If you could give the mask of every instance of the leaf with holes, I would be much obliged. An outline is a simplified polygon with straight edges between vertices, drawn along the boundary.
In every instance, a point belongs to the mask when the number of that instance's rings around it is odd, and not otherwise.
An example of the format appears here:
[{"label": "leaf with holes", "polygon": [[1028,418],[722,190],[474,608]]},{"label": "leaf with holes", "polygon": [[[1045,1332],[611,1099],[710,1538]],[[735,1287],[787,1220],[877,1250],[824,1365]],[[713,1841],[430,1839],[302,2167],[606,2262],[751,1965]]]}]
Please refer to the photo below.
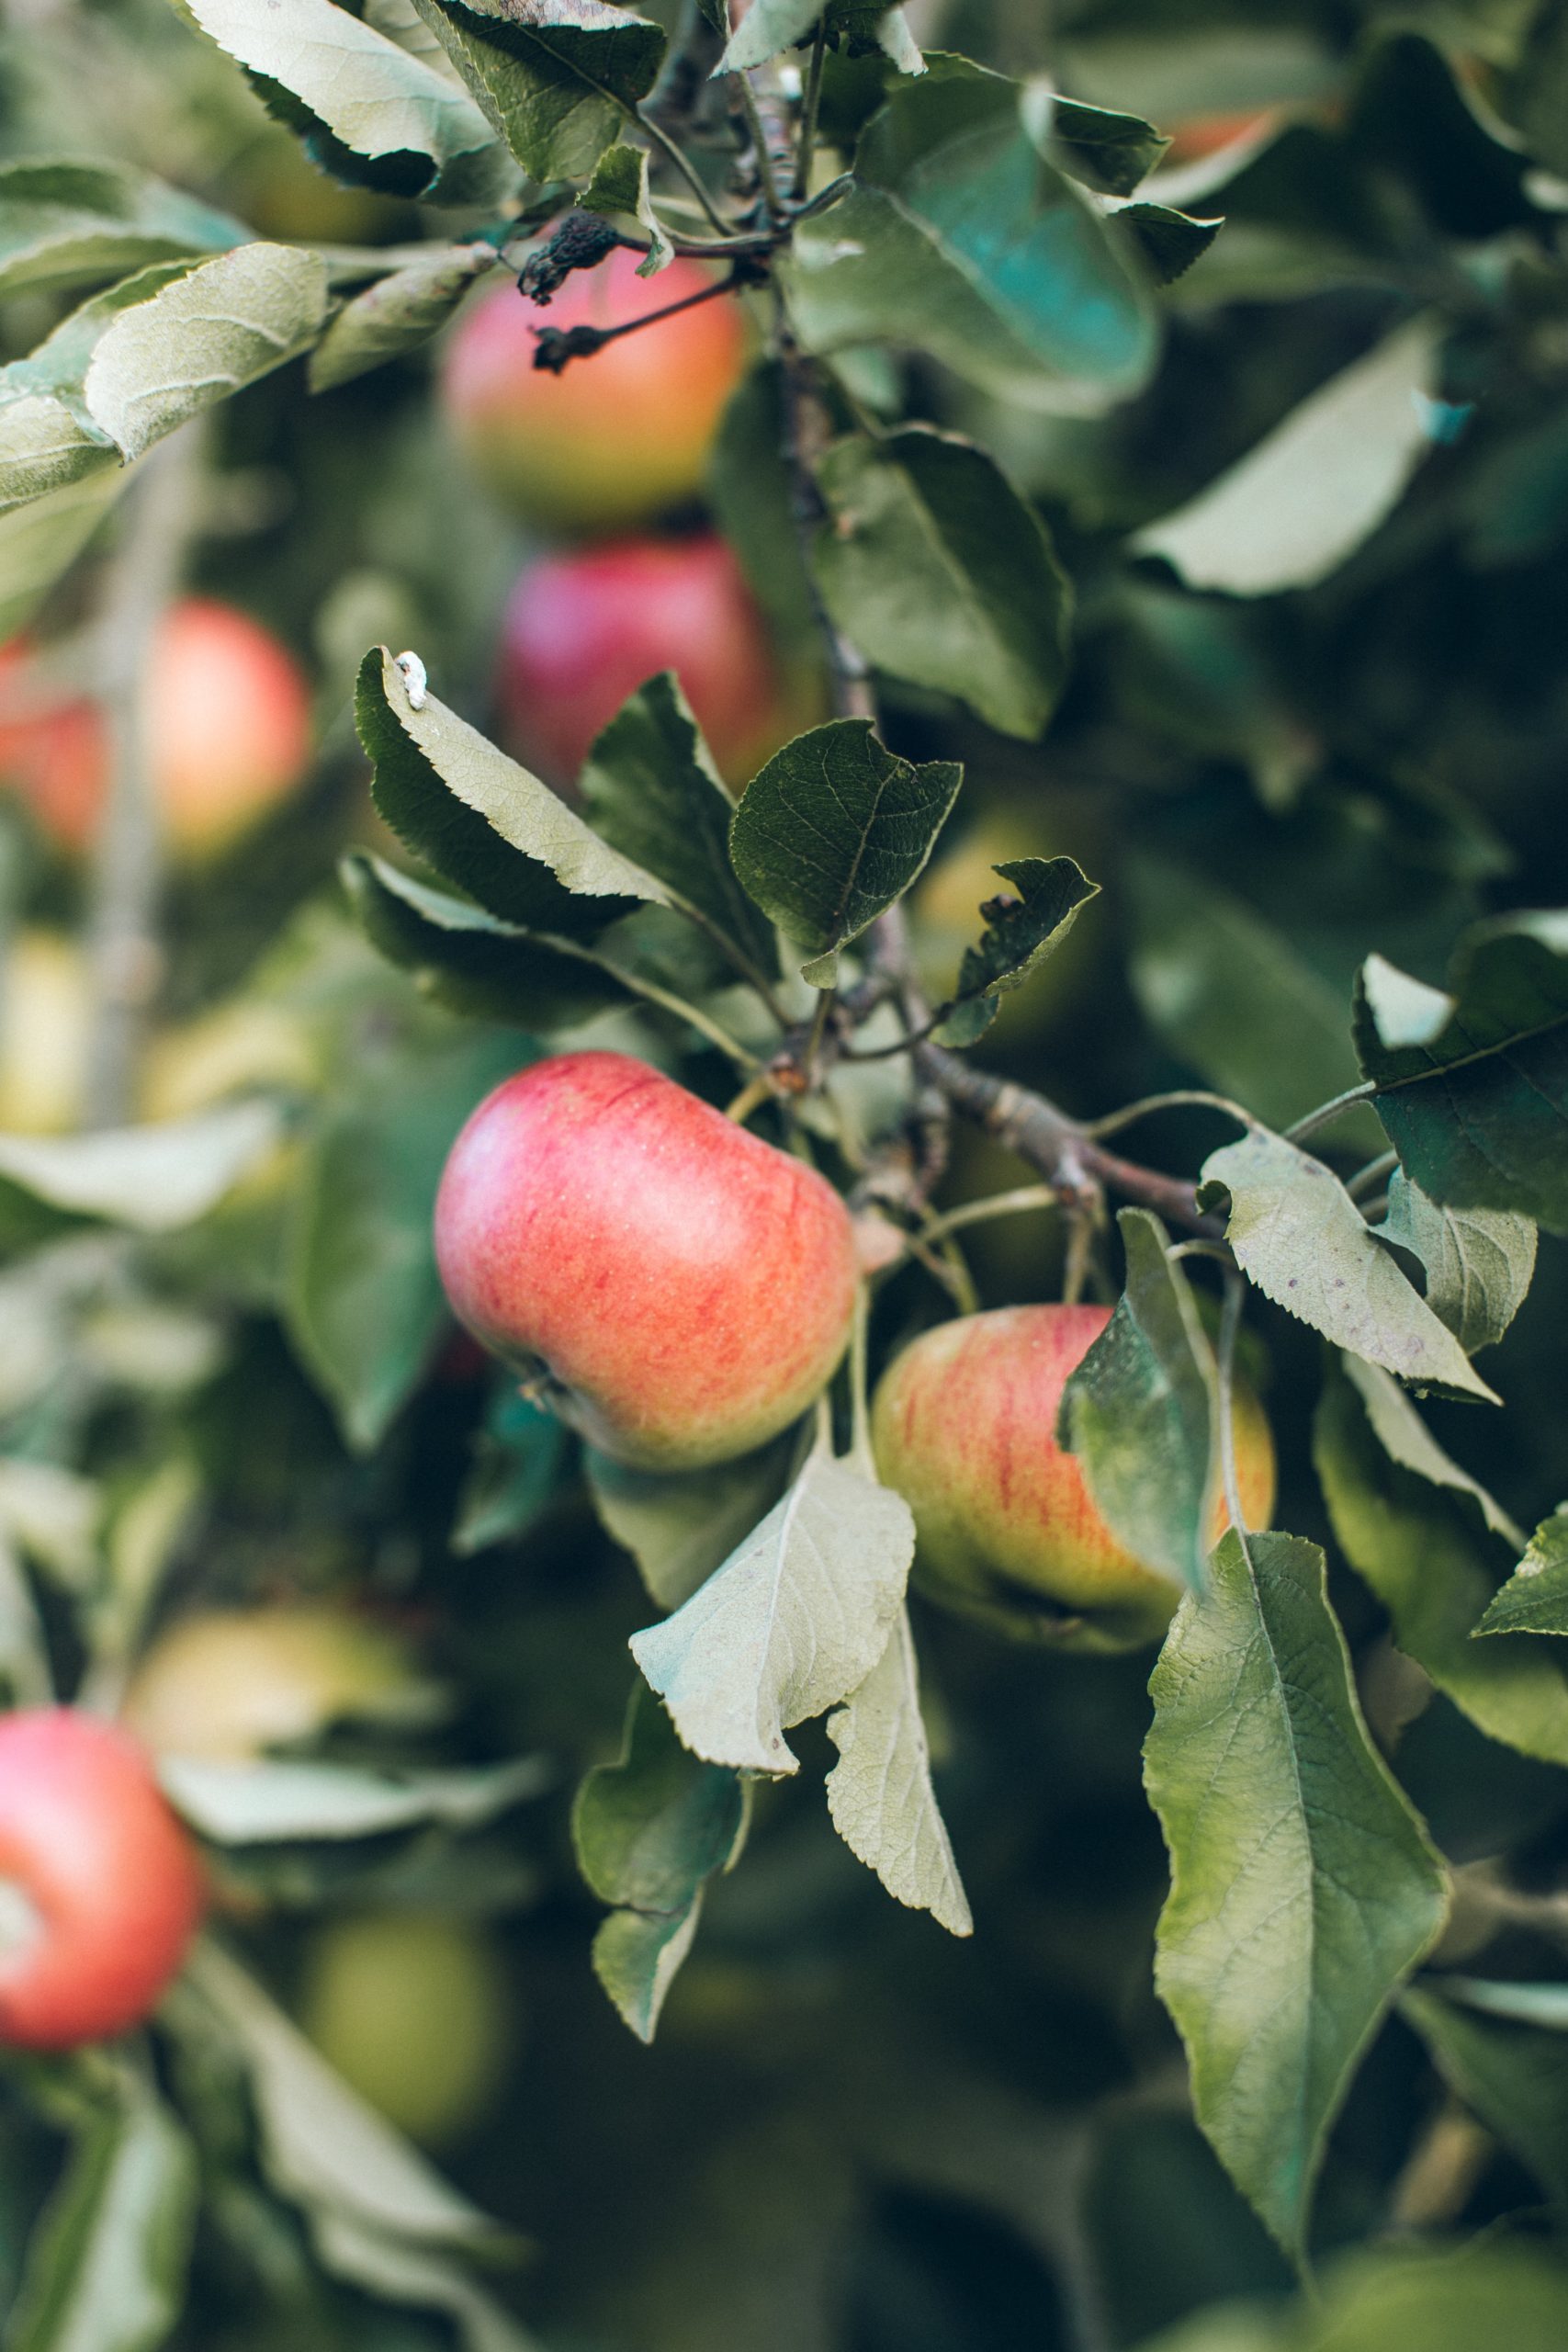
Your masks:
[{"label": "leaf with holes", "polygon": [[934,1034],[941,1043],[965,1047],[985,1033],[999,1010],[999,997],[1021,987],[1066,938],[1082,907],[1100,893],[1072,858],[1032,858],[1004,862],[993,869],[1010,888],[981,905],[987,924],[978,944],[964,950],[953,999]]}]

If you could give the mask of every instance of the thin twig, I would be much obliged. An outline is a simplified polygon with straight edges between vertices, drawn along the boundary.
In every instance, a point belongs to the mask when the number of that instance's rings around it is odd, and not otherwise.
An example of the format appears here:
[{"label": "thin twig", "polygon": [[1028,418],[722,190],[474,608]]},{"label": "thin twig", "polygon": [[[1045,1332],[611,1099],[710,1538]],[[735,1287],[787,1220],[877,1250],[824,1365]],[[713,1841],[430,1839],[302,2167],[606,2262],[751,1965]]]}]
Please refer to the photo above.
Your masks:
[{"label": "thin twig", "polygon": [[810,58],[796,147],[793,193],[797,200],[805,198],[809,185],[810,169],[815,149],[827,45],[827,19],[825,11],[818,20]]},{"label": "thin twig", "polygon": [[106,715],[111,756],[109,787],[94,849],[86,931],[95,1003],[84,1096],[85,1125],[96,1129],[123,1124],[134,1112],[145,1033],[164,966],[157,922],[164,875],[163,823],[151,762],[147,683],[162,617],[177,592],[198,508],[202,427],[193,420],[147,454],[129,492],[123,537],[108,570],[99,634],[98,695]]},{"label": "thin twig", "polygon": [[1373,1100],[1378,1091],[1376,1083],[1369,1080],[1320,1105],[1283,1131],[1283,1140],[1298,1144],[1353,1108]]},{"label": "thin twig", "polygon": [[687,182],[706,217],[721,237],[728,237],[730,225],[716,207],[699,175],[676,141],[639,105],[627,108],[630,116],[655,143]]},{"label": "thin twig", "polygon": [[1162,1111],[1179,1108],[1208,1108],[1234,1119],[1245,1126],[1253,1127],[1257,1123],[1242,1106],[1224,1096],[1204,1090],[1175,1090],[1142,1098],[1096,1120],[1083,1123],[1083,1134],[1094,1138],[1106,1137]]},{"label": "thin twig", "polygon": [[776,221],[782,218],[783,207],[765,129],[749,75],[741,71],[734,78],[752,141],[763,199],[769,217]]}]

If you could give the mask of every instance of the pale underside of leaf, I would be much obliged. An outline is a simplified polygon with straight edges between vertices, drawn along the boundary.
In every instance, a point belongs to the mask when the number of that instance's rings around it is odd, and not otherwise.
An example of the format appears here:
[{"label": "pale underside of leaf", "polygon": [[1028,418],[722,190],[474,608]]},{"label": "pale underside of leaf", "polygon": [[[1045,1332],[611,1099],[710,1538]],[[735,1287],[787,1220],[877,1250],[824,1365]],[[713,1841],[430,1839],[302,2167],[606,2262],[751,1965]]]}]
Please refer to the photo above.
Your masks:
[{"label": "pale underside of leaf", "polygon": [[897,1900],[909,1907],[929,1910],[942,1926],[961,1938],[974,1931],[971,1913],[931,1780],[929,1749],[919,1706],[916,1657],[908,1611],[900,1609],[879,1662],[841,1709],[829,1717],[827,1729],[840,1756],[826,1780],[829,1812],[840,1835]]}]

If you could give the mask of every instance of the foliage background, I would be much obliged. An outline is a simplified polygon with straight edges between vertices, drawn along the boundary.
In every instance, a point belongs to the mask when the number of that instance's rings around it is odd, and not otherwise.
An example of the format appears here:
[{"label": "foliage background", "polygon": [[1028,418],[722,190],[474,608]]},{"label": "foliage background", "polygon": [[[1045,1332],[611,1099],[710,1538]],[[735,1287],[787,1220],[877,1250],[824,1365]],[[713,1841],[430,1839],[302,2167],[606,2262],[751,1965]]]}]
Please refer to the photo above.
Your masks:
[{"label": "foliage background", "polygon": [[[1568,2301],[1552,2234],[1568,2188],[1568,2085],[1560,2030],[1493,2024],[1477,2048],[1431,1990],[1381,2024],[1330,2137],[1311,2242],[1337,2282],[1318,2312],[1192,2120],[1181,2049],[1151,1973],[1167,1857],[1142,1784],[1149,1661],[1012,1650],[929,1608],[918,1619],[944,1808],[976,1919],[968,1943],[894,1905],[830,1832],[814,1786],[832,1752],[808,1727],[798,1783],[761,1790],[742,1869],[716,1883],[651,2049],[628,2035],[588,1970],[597,1905],[572,1859],[569,1792],[616,1751],[644,1592],[555,1436],[446,1340],[423,1236],[439,1161],[465,1110],[530,1047],[522,1023],[467,1023],[423,1000],[359,940],[333,876],[345,843],[379,847],[350,707],[365,644],[417,645],[445,701],[482,724],[499,603],[526,548],[466,477],[433,417],[428,349],[312,398],[298,364],[248,385],[209,418],[188,578],[267,618],[312,667],[322,747],[307,798],[227,866],[169,892],[167,1019],[242,996],[285,1011],[306,1048],[288,1088],[287,1161],[177,1234],[69,1217],[22,1183],[1,1199],[4,1454],[62,1476],[44,1532],[0,1490],[0,1513],[68,1679],[85,1623],[100,1660],[193,1600],[352,1594],[397,1622],[449,1701],[416,1760],[469,1770],[520,1754],[547,1759],[544,1792],[461,1831],[286,1837],[228,1849],[238,1943],[287,2007],[322,1914],[426,1904],[484,1920],[505,1956],[513,2017],[504,2084],[447,2164],[457,2186],[531,2247],[494,2290],[558,2352],[992,2352],[992,2346],[1252,2348],[1562,2344]],[[982,439],[1044,514],[1077,596],[1070,677],[1043,743],[1009,740],[918,684],[886,681],[888,740],[909,757],[965,762],[964,824],[1013,853],[1074,855],[1102,894],[976,1056],[1088,1117],[1168,1086],[1213,1085],[1280,1125],[1357,1080],[1349,992],[1370,952],[1436,986],[1474,917],[1568,900],[1561,778],[1568,724],[1568,288],[1562,264],[1568,20],[1551,0],[1407,6],[960,1],[921,21],[925,38],[1158,122],[1282,104],[1292,127],[1194,175],[1182,200],[1228,225],[1163,300],[1160,356],[1147,384],[1099,416],[1061,417],[996,399],[920,356],[863,362],[855,390]],[[200,2154],[199,2211],[169,2165],[177,2346],[413,2347],[510,2326],[457,2269],[400,2285],[385,2231],[355,2272],[256,2132],[199,1985],[132,2086],[92,2067],[14,2067],[0,2125],[0,2274],[13,2295],[68,2143],[156,2098]],[[1305,1326],[1265,1309],[1255,1340],[1282,1453],[1279,1525],[1322,1545],[1369,1719],[1460,1885],[1441,1964],[1531,1984],[1560,1975],[1568,1830],[1560,1765],[1506,1745],[1400,1663],[1382,1603],[1336,1540],[1311,1458],[1323,1346]],[[123,159],[283,240],[391,243],[425,234],[426,216],[400,197],[328,190],[219,51],[152,0],[12,8],[0,55],[3,154]],[[1562,1250],[1548,1241],[1527,1304],[1483,1366],[1506,1411],[1433,1404],[1429,1428],[1527,1529],[1562,1495]],[[1168,564],[1156,526],[1412,317],[1432,321],[1437,376],[1311,449],[1312,499],[1266,481]],[[85,2199],[80,2233],[121,2280],[101,2343],[20,2304],[16,2344],[139,2345],[126,2279],[157,2267],[145,2203]],[[1055,1295],[1062,1238],[1043,1216],[976,1227],[969,1257],[986,1305]],[[1369,1473],[1424,1560],[1453,1543],[1506,1574],[1455,1498]],[[4,841],[10,919],[79,921],[79,888],[17,824]],[[4,297],[6,357],[32,349],[66,304],[47,281]],[[962,1139],[944,1201],[1030,1178],[986,1142]],[[1173,1113],[1156,1133],[1160,1165],[1194,1169],[1216,1138],[1206,1114]],[[46,617],[66,644],[94,607],[94,560],[60,578]],[[884,1340],[932,1310],[907,1273],[884,1310]],[[74,1506],[104,1534],[88,1566],[61,1532]],[[715,502],[746,533],[734,447]],[[1399,2254],[1480,2240],[1450,2273]]]}]

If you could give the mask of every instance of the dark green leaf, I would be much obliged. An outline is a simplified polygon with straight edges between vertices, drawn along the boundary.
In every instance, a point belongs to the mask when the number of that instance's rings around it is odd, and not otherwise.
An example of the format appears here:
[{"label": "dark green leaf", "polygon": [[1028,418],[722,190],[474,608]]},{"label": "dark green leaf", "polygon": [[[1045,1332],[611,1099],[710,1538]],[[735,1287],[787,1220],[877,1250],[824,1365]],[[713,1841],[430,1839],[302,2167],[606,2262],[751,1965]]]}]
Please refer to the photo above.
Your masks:
[{"label": "dark green leaf", "polygon": [[649,190],[649,154],[648,149],[619,142],[606,151],[595,167],[592,182],[579,200],[583,207],[599,214],[629,216],[638,221],[650,242],[649,254],[638,266],[637,274],[644,278],[659,273],[674,256],[654,209]]},{"label": "dark green leaf", "polygon": [[1201,1593],[1218,1492],[1218,1387],[1214,1359],[1184,1273],[1168,1256],[1168,1236],[1154,1215],[1126,1208],[1118,1215],[1126,1257],[1126,1286],[1109,1324],[1071,1375],[1063,1393],[1060,1440],[1079,1460],[1096,1505],[1119,1542],[1145,1565]]},{"label": "dark green leaf", "polygon": [[1406,1991],[1400,2008],[1427,2042],[1438,2070],[1457,2097],[1469,2106],[1538,2179],[1561,2216],[1568,2219],[1568,2039],[1561,2032],[1520,2022],[1480,2018],[1452,2005],[1427,1984]]},{"label": "dark green leaf", "polygon": [[1390,1181],[1388,1213],[1378,1231],[1380,1238],[1407,1250],[1425,1268],[1427,1302],[1470,1353],[1502,1339],[1529,1292],[1536,1263],[1538,1232],[1529,1218],[1501,1211],[1444,1207],[1430,1199],[1399,1169]]},{"label": "dark green leaf", "polygon": [[1538,1527],[1512,1577],[1490,1602],[1474,1632],[1488,1635],[1506,1634],[1568,1634],[1568,1507],[1562,1507]]},{"label": "dark green leaf", "polygon": [[572,942],[558,944],[500,922],[481,908],[436,890],[363,853],[344,859],[342,876],[356,915],[378,952],[413,975],[423,993],[455,1011],[512,1023],[540,1034],[571,1026],[627,1000],[628,992],[587,950],[575,950]]},{"label": "dark green leaf", "polygon": [[367,1450],[379,1440],[414,1386],[448,1320],[431,1240],[431,1216],[442,1168],[460,1125],[486,1092],[530,1056],[516,1036],[452,1033],[442,1048],[400,1063],[395,1079],[385,1068],[329,1113],[308,1144],[294,1201],[285,1317],[296,1347],[333,1402],[351,1444]]},{"label": "dark green leaf", "polygon": [[190,14],[211,40],[245,67],[265,96],[306,141],[318,162],[337,176],[394,194],[450,205],[494,203],[507,193],[513,175],[483,114],[442,74],[356,15],[326,0],[288,0],[288,6],[257,9],[243,0],[185,0]]},{"label": "dark green leaf", "polygon": [[590,1450],[583,1458],[589,1490],[599,1518],[614,1540],[633,1556],[650,1597],[667,1611],[680,1608],[774,1508],[788,1480],[792,1442],[787,1438],[756,1453],[694,1473],[653,1474],[637,1471]]},{"label": "dark green leaf", "polygon": [[644,2041],[651,2041],[665,1996],[692,1939],[705,1881],[732,1862],[745,1829],[743,1787],[737,1773],[702,1762],[681,1745],[662,1706],[641,1682],[632,1695],[620,1761],[591,1770],[578,1793],[571,1824],[578,1860],[585,1879],[603,1901],[617,1907],[595,1937],[594,1966],[621,2017]]},{"label": "dark green leaf", "polygon": [[1225,224],[1222,216],[1194,214],[1157,203],[1143,201],[1127,204],[1111,215],[1117,225],[1134,240],[1152,277],[1162,286],[1177,282],[1208,252]]},{"label": "dark green leaf", "polygon": [[1568,1683],[1547,1645],[1520,1634],[1477,1642],[1471,1639],[1495,1589],[1502,1549],[1486,1534],[1472,1501],[1449,1495],[1393,1462],[1379,1442],[1363,1406],[1344,1376],[1331,1371],[1314,1428],[1314,1460],[1336,1536],[1343,1553],[1391,1615],[1394,1642],[1484,1734],[1544,1761],[1568,1765]]},{"label": "dark green leaf", "polygon": [[309,388],[316,393],[333,389],[423,345],[444,325],[472,283],[498,262],[494,246],[481,243],[433,247],[430,254],[379,279],[348,302],[333,316],[308,363]]},{"label": "dark green leaf", "polygon": [[1378,1243],[1344,1186],[1323,1162],[1277,1136],[1257,1129],[1211,1155],[1204,1164],[1201,1204],[1216,1208],[1228,1194],[1227,1238],[1245,1273],[1266,1295],[1345,1349],[1417,1385],[1498,1401],[1474,1371],[1463,1351]]},{"label": "dark green leaf", "polygon": [[375,765],[374,793],[378,808],[410,847],[502,920],[571,937],[604,926],[641,899],[660,899],[659,884],[615,853],[565,803],[426,692],[416,708],[403,676],[384,649],[368,652],[359,673],[355,717],[361,741]]},{"label": "dark green leaf", "polygon": [[464,1558],[498,1544],[514,1543],[536,1524],[555,1497],[567,1453],[567,1433],[559,1419],[523,1396],[513,1378],[504,1377],[492,1394],[483,1426],[475,1440],[473,1464],[462,1491],[450,1541],[453,1552]]},{"label": "dark green leaf", "polygon": [[829,516],[817,536],[813,561],[819,588],[833,619],[876,667],[953,695],[1002,731],[1030,739],[1041,734],[1065,682],[1071,593],[1040,520],[991,458],[967,440],[917,424],[879,439],[859,434],[829,448],[817,472]]},{"label": "dark green leaf", "polygon": [[1156,1713],[1145,1750],[1147,1784],[1171,1854],[1172,1889],[1160,1922],[1156,1981],[1187,2043],[1197,2117],[1228,2171],[1290,2255],[1302,2256],[1323,2144],[1358,2064],[1394,1991],[1438,1935],[1446,1911],[1444,1871],[1418,1820],[1370,1743],[1356,1700],[1344,1639],[1327,1603],[1322,1553],[1284,1533],[1243,1537],[1232,1530],[1213,1554],[1207,1598],[1184,1597],[1151,1683]]},{"label": "dark green leaf", "polygon": [[197,2199],[197,2162],[187,2135],[151,2089],[127,2076],[119,2079],[118,2099],[84,2120],[65,2171],[29,2243],[21,2288],[6,2330],[6,2352],[152,2352],[164,2342],[182,2308]]},{"label": "dark green leaf", "polygon": [[438,37],[473,95],[526,173],[538,181],[588,176],[615,138],[629,109],[649,94],[666,45],[660,27],[602,0],[415,0],[421,15]]},{"label": "dark green leaf", "polygon": [[578,783],[586,812],[599,836],[702,915],[769,978],[778,974],[777,953],[773,933],[738,883],[729,857],[728,837],[735,808],[673,673],[665,672],[633,695],[593,743]]},{"label": "dark green leaf", "polygon": [[735,871],[750,898],[808,954],[805,975],[816,987],[835,982],[838,950],[855,938],[907,889],[922,869],[962,784],[962,769],[952,762],[909,763],[887,752],[868,719],[840,719],[811,730],[783,748],[752,781],[735,813],[730,838]]},{"label": "dark green leaf", "polygon": [[1032,127],[1044,152],[1061,169],[1102,194],[1126,198],[1154,168],[1170,142],[1155,126],[1137,116],[1085,104],[1045,90],[1033,100]]},{"label": "dark green leaf", "polygon": [[945,57],[921,80],[901,86],[869,123],[860,144],[856,189],[824,215],[799,224],[785,275],[795,325],[809,346],[829,351],[880,340],[925,351],[985,390],[1032,405],[1095,411],[1137,389],[1155,360],[1153,314],[1127,249],[1092,202],[1041,156],[1020,115],[1018,85],[961,60]]},{"label": "dark green leaf", "polygon": [[35,285],[59,289],[122,276],[155,262],[223,250],[244,242],[249,233],[241,223],[167,187],[151,175],[118,164],[31,160],[0,164],[0,295]]},{"label": "dark green leaf", "polygon": [[1363,970],[1356,1010],[1356,1036],[1363,1074],[1378,1085],[1378,1112],[1411,1179],[1443,1206],[1503,1210],[1532,1218],[1551,1232],[1568,1232],[1568,913],[1540,912],[1507,916],[1478,925],[1460,943],[1448,993],[1424,987],[1373,956]]},{"label": "dark green leaf", "polygon": [[992,870],[1013,888],[981,905],[987,924],[978,944],[964,950],[953,1002],[935,1034],[943,1044],[963,1047],[976,1041],[995,1019],[1000,996],[1021,987],[1065,939],[1082,906],[1099,893],[1099,886],[1089,882],[1073,859],[1065,856],[1052,859],[1032,857],[1003,862]]},{"label": "dark green leaf", "polygon": [[1437,1486],[1469,1495],[1478,1507],[1489,1529],[1517,1551],[1523,1550],[1524,1536],[1485,1487],[1457,1464],[1434,1440],[1410,1398],[1387,1372],[1355,1356],[1347,1353],[1339,1359],[1343,1374],[1356,1390],[1381,1444],[1393,1462]]},{"label": "dark green leaf", "polygon": [[707,493],[723,533],[734,548],[753,593],[785,642],[820,658],[811,586],[794,510],[791,480],[784,457],[784,418],[782,370],[777,362],[764,360],[747,373],[727,405],[709,462]]}]

